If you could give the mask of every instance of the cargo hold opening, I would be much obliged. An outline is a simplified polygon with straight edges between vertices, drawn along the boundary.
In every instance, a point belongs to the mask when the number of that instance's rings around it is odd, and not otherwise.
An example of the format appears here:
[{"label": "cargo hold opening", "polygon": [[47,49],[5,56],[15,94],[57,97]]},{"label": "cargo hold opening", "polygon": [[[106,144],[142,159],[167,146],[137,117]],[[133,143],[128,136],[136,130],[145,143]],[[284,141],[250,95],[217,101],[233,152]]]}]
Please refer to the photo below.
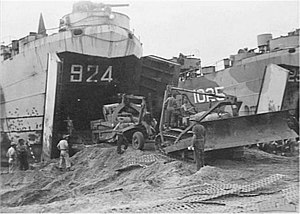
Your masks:
[{"label": "cargo hold opening", "polygon": [[60,115],[60,119],[59,120],[61,125],[59,130],[63,132],[67,132],[67,122],[68,118],[72,121],[74,128],[74,132],[89,130],[90,128],[90,121],[98,119],[103,118],[102,111],[103,104],[109,103],[116,99],[117,92],[116,91],[116,87],[112,86],[108,87],[86,86],[77,87],[67,86],[63,90],[59,105],[58,111],[56,113]]},{"label": "cargo hold opening", "polygon": [[[105,87],[89,86],[64,86],[60,96],[57,100],[54,124],[54,135],[55,137],[53,146],[55,146],[63,134],[71,132],[67,129],[71,126],[69,120],[71,120],[73,128],[71,137],[69,141],[73,144],[81,143],[88,144],[92,143],[91,138],[90,121],[103,118],[102,109],[104,104],[112,102],[117,99],[116,87],[112,86]],[[56,156],[59,154],[57,152]]]},{"label": "cargo hold opening", "polygon": [[91,56],[67,52],[58,54],[62,62],[61,68],[58,72],[56,91],[55,110],[53,127],[52,152],[51,157],[55,158],[59,157],[59,152],[56,147],[63,134],[71,133],[68,129],[68,121],[72,121],[73,128],[71,137],[69,141],[71,145],[83,143],[86,144],[92,144],[92,137],[91,133],[90,122],[94,120],[103,119],[103,105],[111,103],[115,103],[119,101],[119,93],[129,93],[134,94],[136,89],[138,89],[138,73],[140,69],[140,60],[134,56],[130,56],[110,59],[101,57]]}]

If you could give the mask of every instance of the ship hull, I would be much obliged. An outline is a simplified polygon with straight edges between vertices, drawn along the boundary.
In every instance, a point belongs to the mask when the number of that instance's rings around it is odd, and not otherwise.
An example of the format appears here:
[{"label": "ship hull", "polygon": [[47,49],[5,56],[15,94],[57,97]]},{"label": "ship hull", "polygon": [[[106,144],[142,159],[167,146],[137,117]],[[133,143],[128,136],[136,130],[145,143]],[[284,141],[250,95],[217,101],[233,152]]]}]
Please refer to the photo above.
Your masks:
[{"label": "ship hull", "polygon": [[79,134],[89,129],[89,121],[103,118],[102,111],[102,105],[117,100],[117,93],[134,93],[138,92],[141,66],[142,45],[137,37],[129,29],[129,17],[124,14],[113,12],[94,5],[97,9],[86,10],[86,7],[80,8],[65,16],[60,21],[59,32],[48,36],[42,30],[40,34],[33,33],[19,40],[14,40],[11,46],[1,46],[1,54],[4,59],[1,63],[0,82],[0,101],[1,161],[7,162],[6,153],[11,141],[17,142],[22,138],[28,142],[32,150],[32,158],[36,161],[45,160],[58,155],[56,145],[62,134],[71,133],[66,120],[72,120],[74,130]]},{"label": "ship hull", "polygon": [[[259,113],[258,107],[263,84],[270,80],[270,75],[265,75],[269,68],[271,74],[275,72],[288,73],[287,79],[282,79],[279,86],[269,90],[270,96],[282,98],[278,101],[278,105],[272,104],[272,106],[265,106],[270,111],[277,111],[291,109],[296,109],[299,101],[299,48],[296,48],[291,52],[287,49],[260,55],[244,59],[242,61],[231,67],[220,71],[193,78],[185,79],[179,82],[178,87],[197,91],[216,94],[222,96],[226,94],[236,96],[238,100],[243,102],[240,111],[240,116]],[[210,96],[191,94],[186,94],[199,111],[205,111],[215,102],[222,100],[222,98],[215,98]],[[280,87],[281,84],[287,86],[285,87]],[[278,94],[282,93],[282,97]]]},{"label": "ship hull", "polygon": [[[7,151],[10,141],[17,141],[22,138],[28,141],[33,151],[35,161],[40,161],[41,158],[45,159],[57,156],[56,145],[62,134],[68,132],[66,120],[68,116],[73,122],[75,131],[83,131],[89,129],[89,121],[102,118],[102,105],[107,103],[114,102],[118,99],[118,93],[137,93],[139,86],[139,74],[141,67],[141,63],[139,58],[133,55],[129,56],[112,58],[88,55],[69,52],[61,52],[63,53],[49,55],[44,68],[38,60],[28,54],[23,56],[19,55],[13,58],[10,64],[6,66],[5,79],[6,81],[1,84],[1,158],[2,162],[6,162],[5,152]],[[53,55],[57,58],[50,60]]]},{"label": "ship hull", "polygon": [[[43,58],[48,52],[55,53],[69,52],[112,58],[134,55],[140,58],[142,55],[142,46],[139,40],[128,30],[117,26],[109,25],[103,25],[99,26],[95,26],[65,31],[49,36],[36,39],[30,39],[30,37],[23,39],[20,44],[19,54],[29,54],[37,48],[37,55]],[[76,30],[80,30],[80,34],[75,34]]]}]

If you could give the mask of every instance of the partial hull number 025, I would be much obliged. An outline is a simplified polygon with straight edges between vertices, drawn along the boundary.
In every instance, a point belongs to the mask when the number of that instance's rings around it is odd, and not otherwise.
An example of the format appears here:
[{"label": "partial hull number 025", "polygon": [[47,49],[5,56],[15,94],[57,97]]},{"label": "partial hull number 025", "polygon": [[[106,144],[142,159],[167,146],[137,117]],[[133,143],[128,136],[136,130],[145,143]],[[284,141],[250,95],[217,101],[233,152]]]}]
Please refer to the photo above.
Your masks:
[{"label": "partial hull number 025", "polygon": [[[83,80],[83,66],[81,65],[72,65],[71,68],[70,82],[82,82]],[[99,71],[99,66],[97,65],[88,65],[87,68],[87,74],[90,75],[86,78],[85,82],[94,82],[94,83],[98,82],[98,78],[97,78]],[[113,80],[112,75],[112,66],[109,66],[106,70],[102,75],[100,79],[100,81],[103,81],[110,82]]]}]

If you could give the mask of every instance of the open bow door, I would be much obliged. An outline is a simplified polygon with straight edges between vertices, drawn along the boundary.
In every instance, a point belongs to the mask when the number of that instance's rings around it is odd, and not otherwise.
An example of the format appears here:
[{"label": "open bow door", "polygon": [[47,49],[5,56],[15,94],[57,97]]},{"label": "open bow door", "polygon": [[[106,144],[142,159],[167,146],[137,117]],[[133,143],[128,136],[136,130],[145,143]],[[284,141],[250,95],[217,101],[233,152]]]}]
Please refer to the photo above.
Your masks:
[{"label": "open bow door", "polygon": [[57,80],[58,70],[61,62],[59,58],[56,53],[49,53],[48,56],[47,77],[46,87],[45,100],[44,116],[43,131],[43,139],[42,156],[42,160],[49,160],[51,157],[52,139],[53,131],[53,127],[55,108],[56,92],[57,84]]}]

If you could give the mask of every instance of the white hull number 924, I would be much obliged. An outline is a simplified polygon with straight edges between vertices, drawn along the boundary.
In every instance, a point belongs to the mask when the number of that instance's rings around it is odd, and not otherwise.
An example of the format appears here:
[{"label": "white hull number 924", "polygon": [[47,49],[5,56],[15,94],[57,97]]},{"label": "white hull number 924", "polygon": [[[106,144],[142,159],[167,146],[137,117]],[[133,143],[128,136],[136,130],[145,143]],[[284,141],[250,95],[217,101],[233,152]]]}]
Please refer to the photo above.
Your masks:
[{"label": "white hull number 924", "polygon": [[[70,78],[70,82],[83,82],[83,66],[81,65],[72,65],[71,68]],[[98,78],[97,77],[99,73],[99,66],[97,65],[88,65],[87,68],[87,73],[90,74],[86,79],[85,82],[98,82]],[[112,66],[109,66],[106,70],[102,75],[100,79],[100,81],[103,81],[110,82],[113,80],[112,75]]]}]

